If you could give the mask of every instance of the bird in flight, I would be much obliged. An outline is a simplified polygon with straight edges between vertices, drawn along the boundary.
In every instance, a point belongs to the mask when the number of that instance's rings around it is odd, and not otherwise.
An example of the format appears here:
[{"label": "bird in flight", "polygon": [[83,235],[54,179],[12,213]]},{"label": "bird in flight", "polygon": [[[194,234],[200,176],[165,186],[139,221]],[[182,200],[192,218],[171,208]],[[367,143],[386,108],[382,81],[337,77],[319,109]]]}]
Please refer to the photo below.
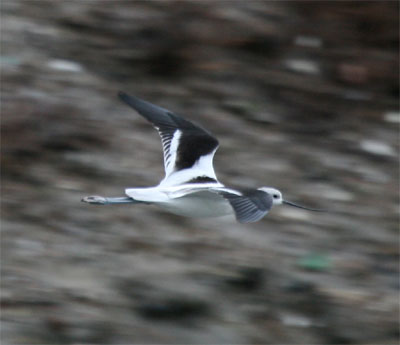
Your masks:
[{"label": "bird in flight", "polygon": [[227,187],[218,181],[213,166],[213,157],[219,146],[218,140],[206,130],[195,124],[168,110],[122,92],[119,92],[119,98],[152,124],[158,132],[161,138],[164,157],[165,177],[157,186],[144,188],[126,188],[124,197],[113,197],[91,196],[84,197],[82,201],[91,204],[101,205],[120,204],[148,204],[155,205],[171,213],[183,216],[201,218],[222,216],[234,214],[239,222],[244,223],[256,222],[263,218],[274,205],[286,204],[296,207],[313,211],[321,211],[299,205],[283,199],[282,194],[279,190],[269,187],[262,187],[255,189],[240,190]]}]

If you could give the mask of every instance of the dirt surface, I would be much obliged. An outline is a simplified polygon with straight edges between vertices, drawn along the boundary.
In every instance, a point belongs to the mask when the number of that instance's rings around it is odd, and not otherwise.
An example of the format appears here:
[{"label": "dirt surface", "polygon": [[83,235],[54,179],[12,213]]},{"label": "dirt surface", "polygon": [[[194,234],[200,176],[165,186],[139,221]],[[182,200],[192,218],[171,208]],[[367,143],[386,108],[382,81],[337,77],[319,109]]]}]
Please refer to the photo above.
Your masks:
[{"label": "dirt surface", "polygon": [[[351,2],[187,1],[1,1],[1,82],[2,153],[1,292],[2,344],[328,344],[398,343],[399,337],[399,137],[398,2],[372,1]],[[80,203],[82,196],[94,194],[120,196],[126,187],[155,185],[164,177],[160,141],[154,129],[116,98],[120,89],[181,114],[207,127],[219,138],[221,146],[214,160],[219,179],[225,184],[245,187],[274,186],[282,191],[286,199],[331,211],[326,213],[314,213],[283,206],[274,208],[261,222],[241,226],[233,218],[191,219],[167,214],[151,206],[92,206]]]}]

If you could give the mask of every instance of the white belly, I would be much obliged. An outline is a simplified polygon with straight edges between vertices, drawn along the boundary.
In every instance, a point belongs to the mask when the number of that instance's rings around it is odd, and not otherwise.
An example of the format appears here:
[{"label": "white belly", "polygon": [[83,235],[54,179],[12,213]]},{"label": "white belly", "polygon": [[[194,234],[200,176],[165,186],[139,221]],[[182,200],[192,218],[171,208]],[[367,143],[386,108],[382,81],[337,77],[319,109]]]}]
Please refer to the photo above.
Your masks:
[{"label": "white belly", "polygon": [[233,214],[233,210],[228,201],[216,194],[211,192],[200,192],[178,198],[172,199],[167,202],[158,202],[154,204],[170,212],[178,215],[197,218],[208,217],[213,217],[224,216],[229,214]]}]

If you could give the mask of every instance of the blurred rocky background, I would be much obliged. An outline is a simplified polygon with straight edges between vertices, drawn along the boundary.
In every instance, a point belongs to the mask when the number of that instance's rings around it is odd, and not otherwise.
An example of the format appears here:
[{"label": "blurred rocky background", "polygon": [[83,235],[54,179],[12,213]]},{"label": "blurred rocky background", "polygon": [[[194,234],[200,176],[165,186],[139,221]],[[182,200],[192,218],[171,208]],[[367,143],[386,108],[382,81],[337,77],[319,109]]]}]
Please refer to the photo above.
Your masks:
[{"label": "blurred rocky background", "polygon": [[[399,36],[398,1],[71,1],[1,1],[1,159],[2,173],[1,196],[1,330],[2,344],[327,344],[398,343],[399,337]],[[95,207],[79,202],[82,196],[93,194],[121,196],[125,187],[156,185],[163,176],[161,147],[157,131],[115,97],[120,89],[181,114],[209,128],[220,140],[221,146],[215,160],[217,174],[223,183],[246,187],[273,186],[282,190],[286,198],[309,206],[330,209],[329,213],[314,213],[286,207],[275,208],[261,222],[248,225],[237,224],[233,218],[191,219],[170,215],[150,206]]]}]

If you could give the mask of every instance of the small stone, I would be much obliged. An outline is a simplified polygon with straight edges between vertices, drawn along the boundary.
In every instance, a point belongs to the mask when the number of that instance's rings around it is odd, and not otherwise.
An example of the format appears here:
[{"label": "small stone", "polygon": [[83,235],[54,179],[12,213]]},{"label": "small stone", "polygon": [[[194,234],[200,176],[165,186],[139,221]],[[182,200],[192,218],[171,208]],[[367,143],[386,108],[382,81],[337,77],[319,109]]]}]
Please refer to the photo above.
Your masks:
[{"label": "small stone", "polygon": [[385,143],[377,140],[364,140],[362,141],[361,141],[360,145],[363,150],[373,154],[387,156],[396,156],[395,150],[392,147]]},{"label": "small stone", "polygon": [[400,123],[400,113],[398,112],[394,112],[395,111],[391,112],[387,112],[384,116],[384,120],[387,122],[394,123]]},{"label": "small stone", "polygon": [[48,62],[48,66],[52,69],[68,72],[81,72],[83,69],[81,65],[75,62],[66,60],[50,60],[52,61]]},{"label": "small stone", "polygon": [[292,59],[294,60],[287,60],[285,63],[288,68],[297,72],[309,74],[319,74],[320,70],[318,65],[314,62],[306,60],[296,60]]},{"label": "small stone", "polygon": [[312,324],[311,320],[305,317],[306,316],[291,314],[283,314],[285,315],[281,315],[281,319],[282,323],[288,326],[301,327],[310,327]]}]

